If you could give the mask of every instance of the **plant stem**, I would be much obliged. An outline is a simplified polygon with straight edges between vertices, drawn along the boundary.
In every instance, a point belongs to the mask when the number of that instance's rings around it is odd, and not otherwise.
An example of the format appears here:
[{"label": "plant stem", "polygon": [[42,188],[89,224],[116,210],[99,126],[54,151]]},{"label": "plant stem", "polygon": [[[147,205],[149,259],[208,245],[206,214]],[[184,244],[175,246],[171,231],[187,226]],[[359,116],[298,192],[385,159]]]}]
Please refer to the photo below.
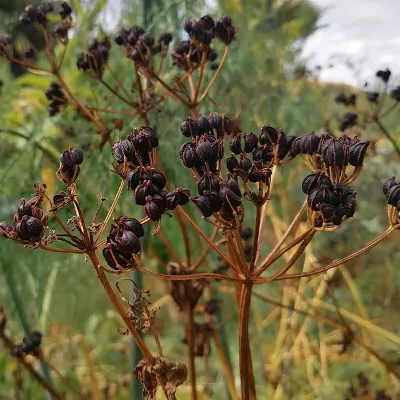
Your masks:
[{"label": "plant stem", "polygon": [[154,363],[154,358],[153,356],[138,332],[132,323],[127,317],[126,313],[115,294],[109,282],[102,269],[96,253],[92,250],[87,253],[88,256],[91,261],[104,288],[108,296],[119,314],[124,321],[141,351],[144,357],[152,363]]},{"label": "plant stem", "polygon": [[229,46],[226,46],[225,49],[223,56],[216,71],[211,80],[202,94],[197,102],[197,103],[201,103],[203,100],[207,95],[209,91],[212,87],[221,71],[224,64],[227,58],[229,51]]},{"label": "plant stem", "polygon": [[398,156],[400,157],[400,149],[396,142],[396,140],[392,137],[388,131],[384,126],[378,117],[374,117],[373,119],[376,124],[380,129],[381,131],[386,137],[389,140]]},{"label": "plant stem", "polygon": [[191,400],[197,400],[196,380],[195,357],[195,353],[194,349],[195,343],[195,330],[193,310],[189,304],[187,307],[187,328],[188,350],[188,354],[189,376],[191,388]]},{"label": "plant stem", "polygon": [[256,399],[256,395],[254,383],[254,379],[251,362],[251,355],[248,332],[249,322],[252,287],[252,282],[247,282],[241,286],[241,294],[239,312],[239,358],[240,368],[241,390],[242,400]]}]

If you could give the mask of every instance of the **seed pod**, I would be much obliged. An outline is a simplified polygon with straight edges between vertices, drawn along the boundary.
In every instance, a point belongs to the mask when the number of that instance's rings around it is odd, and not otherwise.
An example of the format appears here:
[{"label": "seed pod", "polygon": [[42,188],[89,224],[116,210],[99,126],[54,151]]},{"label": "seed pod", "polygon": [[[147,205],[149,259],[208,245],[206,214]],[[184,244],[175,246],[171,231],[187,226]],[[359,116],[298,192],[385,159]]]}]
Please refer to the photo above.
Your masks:
[{"label": "seed pod", "polygon": [[190,193],[189,189],[183,188],[179,188],[175,190],[176,195],[177,193],[178,203],[180,205],[184,205],[188,203],[190,199]]},{"label": "seed pod", "polygon": [[124,141],[117,142],[113,145],[112,150],[112,154],[117,163],[121,164],[124,163],[124,159],[126,156],[127,161],[128,161],[136,162],[135,149],[132,143],[128,140],[122,140]]},{"label": "seed pod", "polygon": [[258,139],[256,135],[252,132],[244,134],[244,152],[246,153],[250,153],[256,148],[258,143]]},{"label": "seed pod", "polygon": [[322,203],[324,204],[318,204],[318,209],[321,211],[324,222],[329,223],[335,218],[335,208],[331,205]]},{"label": "seed pod", "polygon": [[197,123],[198,133],[199,135],[204,134],[205,134],[212,131],[212,127],[210,123],[207,118],[203,115],[199,115],[197,119]]},{"label": "seed pod", "polygon": [[238,135],[233,137],[230,139],[229,147],[232,153],[238,155],[242,153],[241,141],[241,137],[242,136]]},{"label": "seed pod", "polygon": [[199,143],[198,143],[195,149],[196,149],[196,153],[201,162],[204,163],[211,162],[212,160],[213,152],[210,141],[205,140]]},{"label": "seed pod", "polygon": [[237,196],[242,197],[242,194],[238,184],[237,180],[232,174],[228,174],[228,178],[225,183]]},{"label": "seed pod", "polygon": [[[128,260],[132,259],[132,257],[131,253],[121,253],[114,244],[109,246],[111,247],[107,247],[103,248],[103,256],[108,265],[112,268],[116,270],[118,270],[117,265],[117,263],[123,268],[129,268]],[[116,264],[115,259],[117,262]]]},{"label": "seed pod", "polygon": [[160,190],[164,188],[166,184],[166,177],[161,173],[157,171],[153,170],[151,173],[151,182],[160,189]]},{"label": "seed pod", "polygon": [[246,157],[242,155],[241,156],[239,162],[239,168],[245,171],[247,171],[251,168],[252,164],[250,160]]},{"label": "seed pod", "polygon": [[278,155],[279,160],[283,160],[286,156],[292,156],[291,151],[293,142],[297,137],[298,136],[291,135],[287,135],[286,138],[285,142],[279,144]]},{"label": "seed pod", "polygon": [[334,195],[332,191],[330,190],[328,186],[324,185],[320,185],[322,186],[318,187],[309,193],[308,198],[308,205],[312,210],[317,211],[318,211],[318,205],[323,203],[330,204],[332,200]]},{"label": "seed pod", "polygon": [[[152,220],[154,221],[158,221],[161,217],[162,215],[165,210],[165,201],[158,195],[157,195],[153,197],[149,196],[147,199],[146,204],[144,208],[147,216]],[[157,199],[156,197],[157,196],[161,199]]]},{"label": "seed pod", "polygon": [[208,198],[210,206],[213,212],[219,212],[222,206],[222,201],[220,197],[218,192],[214,191],[206,191],[204,192],[204,196],[206,196]]},{"label": "seed pod", "polygon": [[180,130],[183,135],[187,137],[194,137],[198,135],[198,126],[197,121],[192,119],[191,117],[188,117],[180,123]]},{"label": "seed pod", "polygon": [[400,199],[400,184],[395,184],[397,185],[392,186],[389,191],[387,196],[388,200],[388,204],[393,206],[395,207],[399,201]]},{"label": "seed pod", "polygon": [[348,150],[342,146],[342,145],[339,141],[334,139],[335,140],[330,140],[328,145],[324,146],[322,156],[324,163],[328,166],[336,166],[341,167],[348,164]]},{"label": "seed pod", "polygon": [[238,169],[239,167],[239,163],[236,157],[232,155],[232,156],[226,159],[226,163],[227,167],[228,170],[233,173],[235,169]]},{"label": "seed pod", "polygon": [[212,143],[211,144],[212,153],[210,156],[210,161],[208,162],[215,163],[218,161],[223,159],[224,153],[224,149],[223,142],[219,140]]},{"label": "seed pod", "polygon": [[178,196],[176,192],[168,192],[166,196],[165,197],[166,210],[173,210],[177,208],[178,204]]},{"label": "seed pod", "polygon": [[18,214],[21,218],[25,215],[31,216],[32,214],[32,208],[31,204],[25,202],[25,200],[21,200],[21,203],[18,208]]},{"label": "seed pod", "polygon": [[252,166],[248,171],[248,177],[249,181],[255,183],[261,181],[262,177],[261,173],[257,166],[256,166],[254,162]]},{"label": "seed pod", "polygon": [[261,145],[262,145],[266,144],[270,146],[277,143],[278,141],[278,137],[279,135],[277,130],[271,126],[263,126],[261,129],[260,135],[260,139],[259,140]]},{"label": "seed pod", "polygon": [[160,191],[158,187],[153,184],[149,181],[143,181],[145,182],[141,184],[136,187],[134,194],[136,204],[141,205],[145,205],[147,196],[153,196],[160,193]]},{"label": "seed pod", "polygon": [[383,187],[383,192],[386,197],[388,197],[389,192],[392,187],[399,184],[396,181],[396,179],[394,175],[392,178],[390,178],[384,182]]},{"label": "seed pod", "polygon": [[12,232],[13,232],[13,228],[10,224],[5,221],[1,221],[0,224],[0,235],[4,237],[5,237]]},{"label": "seed pod", "polygon": [[355,200],[353,200],[348,202],[347,202],[345,206],[347,211],[345,215],[347,219],[348,218],[353,217],[354,214],[356,209],[356,204],[357,204]]},{"label": "seed pod", "polygon": [[220,182],[222,182],[222,179],[217,176],[213,174],[209,174],[205,173],[199,181],[197,185],[200,196],[205,190],[212,191],[219,191],[220,186]]},{"label": "seed pod", "polygon": [[353,166],[362,166],[363,164],[364,158],[370,142],[368,140],[367,142],[355,144],[349,148],[349,164]]},{"label": "seed pod", "polygon": [[133,253],[138,254],[141,250],[141,246],[140,239],[132,232],[128,230],[123,230],[121,235],[117,235],[115,238],[116,246],[119,251],[123,253]]},{"label": "seed pod", "polygon": [[267,145],[263,145],[263,146],[257,148],[253,150],[252,157],[253,157],[253,161],[260,161],[264,163],[270,163],[273,159],[274,155],[272,147],[271,147]]},{"label": "seed pod", "polygon": [[236,208],[236,207],[240,206],[240,205],[242,201],[240,196],[239,196],[231,190],[228,186],[224,184],[225,185],[221,185],[220,194],[220,196],[226,206],[228,204],[232,207]]},{"label": "seed pod", "polygon": [[208,120],[213,130],[214,129],[216,132],[218,137],[222,137],[224,135],[223,124],[223,119],[221,115],[216,112],[211,112],[209,115]]},{"label": "seed pod", "polygon": [[140,222],[136,219],[125,216],[122,216],[116,219],[116,220],[118,224],[122,225],[124,229],[130,230],[132,232],[137,236],[140,237],[144,236],[144,231],[143,227]]},{"label": "seed pod", "polygon": [[195,150],[195,145],[191,143],[185,143],[185,144],[181,146],[180,152],[180,156],[182,160],[185,167],[189,168],[193,168],[198,166],[201,162]]},{"label": "seed pod", "polygon": [[318,173],[313,173],[309,175],[303,180],[302,186],[302,190],[304,194],[309,194],[316,188],[322,185],[326,185],[328,187],[332,187],[332,183],[329,177],[324,174]]},{"label": "seed pod", "polygon": [[43,230],[43,226],[41,222],[38,218],[34,217],[29,217],[26,222],[28,231],[32,239],[35,238],[39,238],[42,234]]},{"label": "seed pod", "polygon": [[78,165],[82,163],[83,161],[83,151],[80,149],[73,148],[67,150],[63,152],[60,158],[61,163],[69,167],[73,167],[74,165]]},{"label": "seed pod", "polygon": [[210,201],[207,196],[203,195],[199,196],[197,196],[192,198],[193,203],[197,206],[205,218],[210,217],[213,213],[213,209],[211,205]]}]

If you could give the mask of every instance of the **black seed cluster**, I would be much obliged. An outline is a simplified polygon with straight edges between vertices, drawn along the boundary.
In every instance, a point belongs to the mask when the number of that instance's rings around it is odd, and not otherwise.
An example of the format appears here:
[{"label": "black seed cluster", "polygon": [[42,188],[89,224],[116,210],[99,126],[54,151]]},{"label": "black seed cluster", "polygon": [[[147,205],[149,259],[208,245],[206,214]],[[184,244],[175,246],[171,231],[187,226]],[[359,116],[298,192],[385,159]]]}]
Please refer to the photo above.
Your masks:
[{"label": "black seed cluster", "polygon": [[62,109],[68,105],[68,100],[64,92],[59,84],[55,82],[50,83],[50,88],[45,91],[46,97],[50,102],[48,109],[49,116],[52,117],[59,113]]},{"label": "black seed cluster", "polygon": [[356,208],[356,193],[350,186],[343,186],[338,183],[332,182],[330,178],[321,172],[316,172],[307,176],[302,183],[302,190],[307,196],[308,205],[314,212],[320,212],[321,220],[316,219],[316,223],[330,223],[334,225],[340,225],[345,218],[349,218],[353,216]]},{"label": "black seed cluster", "polygon": [[[54,12],[54,7],[52,1],[45,1],[38,5],[28,5],[25,9],[20,16],[20,22],[27,25],[33,25],[38,24],[44,26],[49,22],[49,14]],[[72,13],[72,9],[67,2],[62,2],[60,6],[59,16],[64,20],[70,18]]]},{"label": "black seed cluster", "polygon": [[236,29],[233,26],[230,17],[226,16],[223,17],[216,23],[213,18],[206,14],[198,20],[187,20],[184,24],[184,29],[189,35],[189,40],[181,41],[171,54],[173,62],[173,64],[186,71],[195,69],[199,67],[204,56],[206,61],[213,63],[217,57],[216,53],[210,46],[215,37],[228,46],[235,38]]},{"label": "black seed cluster", "polygon": [[140,126],[133,131],[126,139],[115,143],[112,148],[112,153],[114,158],[118,164],[123,164],[125,160],[134,167],[141,166],[150,166],[150,154],[154,148],[158,147],[158,139],[156,134],[152,128]]},{"label": "black seed cluster", "polygon": [[11,354],[15,357],[22,357],[23,355],[34,354],[35,354],[39,347],[40,347],[42,340],[42,335],[39,331],[34,331],[29,334],[29,336],[23,338],[23,342],[19,344],[18,344],[12,349]]},{"label": "black seed cluster", "polygon": [[110,231],[107,237],[108,246],[103,249],[103,256],[109,266],[117,271],[118,269],[117,265],[123,268],[130,268],[133,262],[133,258],[132,254],[138,254],[141,250],[140,237],[144,236],[144,230],[142,224],[137,219],[124,216],[120,216],[114,220],[114,222],[111,226]]},{"label": "black seed cluster", "polygon": [[39,207],[22,199],[17,211],[14,216],[12,225],[4,221],[0,222],[0,234],[1,236],[22,241],[37,242],[41,239],[45,231],[45,228],[47,224],[47,217]]},{"label": "black seed cluster", "polygon": [[158,139],[152,128],[142,126],[135,129],[125,140],[115,143],[112,149],[112,153],[118,164],[126,164],[128,168],[127,179],[128,189],[133,191],[135,203],[144,207],[144,211],[149,218],[154,221],[158,221],[165,212],[169,210],[173,210],[179,205],[184,205],[188,203],[190,198],[189,190],[184,188],[178,188],[171,192],[165,191],[166,179],[164,175],[156,170],[151,166],[151,154],[154,148],[158,147]]},{"label": "black seed cluster", "polygon": [[347,95],[344,93],[342,92],[335,98],[335,102],[339,104],[342,104],[346,106],[356,106],[356,102],[357,98],[355,94],[351,94]]},{"label": "black seed cluster", "polygon": [[108,37],[105,37],[101,40],[94,40],[88,47],[88,51],[79,55],[76,63],[78,70],[89,71],[94,74],[95,78],[101,78],[103,74],[104,68],[108,61],[109,57],[109,52],[111,45]]},{"label": "black seed cluster", "polygon": [[60,158],[60,165],[57,174],[58,178],[65,184],[70,185],[75,182],[80,172],[80,165],[83,161],[83,156],[84,158],[83,151],[80,149],[74,148],[70,148],[63,152]]},{"label": "black seed cluster", "polygon": [[292,144],[290,152],[291,156],[295,156],[299,154],[308,155],[314,155],[319,154],[326,167],[344,167],[350,164],[351,166],[359,167],[363,165],[364,158],[370,142],[361,142],[357,136],[352,139],[344,135],[339,138],[327,133],[322,134],[320,138],[312,132],[311,134],[297,137]]},{"label": "black seed cluster", "polygon": [[144,67],[148,66],[152,55],[160,53],[166,53],[173,38],[171,34],[167,32],[162,33],[157,40],[153,35],[149,34],[142,27],[135,26],[128,28],[124,28],[119,31],[115,37],[115,43],[119,46],[125,46],[125,53],[126,57],[137,63],[138,66]]}]

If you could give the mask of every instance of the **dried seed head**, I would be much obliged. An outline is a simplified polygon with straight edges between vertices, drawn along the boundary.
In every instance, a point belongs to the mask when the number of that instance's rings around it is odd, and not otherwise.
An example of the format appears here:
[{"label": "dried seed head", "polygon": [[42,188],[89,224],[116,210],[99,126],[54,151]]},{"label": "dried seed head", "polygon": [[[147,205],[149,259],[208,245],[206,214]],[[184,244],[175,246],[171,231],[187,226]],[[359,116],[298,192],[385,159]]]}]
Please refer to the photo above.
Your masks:
[{"label": "dried seed head", "polygon": [[233,154],[232,156],[226,159],[226,163],[227,167],[228,170],[233,173],[235,170],[239,168],[239,163],[237,159]]},{"label": "dried seed head", "polygon": [[136,236],[140,237],[144,236],[144,231],[143,227],[140,222],[136,219],[125,216],[121,216],[117,218],[116,217],[115,221],[117,225],[122,227],[127,230],[129,230],[135,234]]},{"label": "dried seed head", "polygon": [[331,203],[332,200],[334,195],[331,189],[326,185],[321,185],[309,193],[308,198],[308,204],[311,209],[315,211],[318,211],[318,205],[323,203],[327,203],[327,204]]},{"label": "dried seed head", "polygon": [[60,158],[61,163],[66,166],[71,167],[81,164],[83,161],[83,157],[84,157],[82,149],[72,148],[63,152]]},{"label": "dried seed head", "polygon": [[129,161],[133,162],[137,161],[135,154],[135,149],[132,143],[128,140],[124,140],[115,143],[112,148],[112,154],[117,163],[121,164],[124,163],[125,157],[127,161]]}]

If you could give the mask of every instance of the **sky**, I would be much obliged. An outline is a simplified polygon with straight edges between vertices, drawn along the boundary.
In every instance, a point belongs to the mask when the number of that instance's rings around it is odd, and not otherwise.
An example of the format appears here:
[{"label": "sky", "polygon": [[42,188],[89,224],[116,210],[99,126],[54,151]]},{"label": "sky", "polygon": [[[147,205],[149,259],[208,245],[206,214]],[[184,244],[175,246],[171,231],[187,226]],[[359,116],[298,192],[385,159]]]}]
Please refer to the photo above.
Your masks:
[{"label": "sky", "polygon": [[[364,81],[374,75],[375,70],[387,67],[395,74],[400,75],[400,0],[311,0],[317,5],[323,9],[322,17],[319,22],[320,26],[325,24],[329,26],[317,31],[306,43],[303,54],[309,61],[310,65],[322,64],[327,65],[332,61],[334,68],[323,70],[320,78],[327,81],[337,81],[362,85]],[[357,67],[353,72],[344,66],[344,61],[348,57]]]},{"label": "sky", "polygon": [[[377,69],[390,68],[395,75],[400,75],[400,0],[310,0],[322,9],[322,16],[319,22],[320,26],[328,25],[318,30],[305,44],[303,55],[308,61],[309,66],[321,65],[326,66],[332,63],[333,67],[322,71],[320,78],[325,81],[337,81],[362,86],[366,80],[370,81]],[[112,20],[116,20],[115,16],[120,8],[121,0],[110,0],[107,5]],[[351,70],[345,66],[347,60],[352,61],[356,68]]]}]

